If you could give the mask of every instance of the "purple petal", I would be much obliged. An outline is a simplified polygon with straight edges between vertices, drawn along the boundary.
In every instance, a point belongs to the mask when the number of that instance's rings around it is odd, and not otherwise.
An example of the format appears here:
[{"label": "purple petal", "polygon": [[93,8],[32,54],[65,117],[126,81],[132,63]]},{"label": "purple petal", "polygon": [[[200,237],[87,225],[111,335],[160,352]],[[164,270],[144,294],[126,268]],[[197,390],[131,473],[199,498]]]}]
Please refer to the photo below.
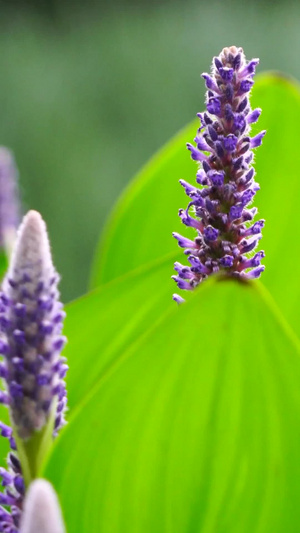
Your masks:
[{"label": "purple petal", "polygon": [[266,131],[264,130],[251,139],[250,144],[251,148],[255,148],[260,146],[262,144],[262,140],[266,133]]}]

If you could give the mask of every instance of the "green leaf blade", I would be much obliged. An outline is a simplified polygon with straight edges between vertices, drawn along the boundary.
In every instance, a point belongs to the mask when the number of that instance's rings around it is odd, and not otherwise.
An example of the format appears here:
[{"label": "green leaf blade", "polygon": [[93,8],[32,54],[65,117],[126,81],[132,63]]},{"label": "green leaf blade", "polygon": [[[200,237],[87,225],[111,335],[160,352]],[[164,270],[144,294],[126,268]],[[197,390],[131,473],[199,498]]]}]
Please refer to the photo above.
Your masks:
[{"label": "green leaf blade", "polygon": [[263,112],[258,124],[253,128],[254,134],[263,129],[267,129],[267,134],[264,139],[263,145],[256,153],[256,163],[257,179],[261,188],[255,200],[255,204],[259,210],[259,216],[266,220],[266,224],[263,230],[263,238],[259,246],[267,252],[264,261],[266,268],[262,278],[263,282],[276,300],[285,315],[296,332],[300,337],[300,323],[297,312],[300,295],[300,285],[299,281],[300,269],[297,259],[297,236],[300,230],[300,219],[298,215],[300,191],[299,171],[300,165],[300,153],[298,149],[298,125],[300,118],[300,92],[298,83],[278,74],[269,74],[258,85],[253,95],[253,105],[263,107]]},{"label": "green leaf blade", "polygon": [[109,370],[111,365],[117,364],[118,359],[127,348],[131,344],[148,330],[169,309],[177,306],[172,300],[173,282],[170,277],[172,261],[168,257],[153,263],[148,267],[142,268],[108,284],[67,306],[67,316],[65,326],[65,334],[70,341],[67,345],[64,352],[70,367],[68,374],[68,403],[70,408],[76,407],[83,399],[100,377]]},{"label": "green leaf blade", "polygon": [[58,490],[66,516],[68,528],[75,533],[84,530],[112,533],[139,533],[191,532],[238,533],[297,531],[300,516],[299,499],[300,454],[299,450],[300,422],[300,363],[298,343],[293,341],[254,286],[246,286],[233,282],[217,283],[213,280],[195,293],[188,303],[173,310],[146,334],[128,348],[121,363],[103,376],[93,394],[78,411],[60,437],[45,472]]},{"label": "green leaf blade", "polygon": [[[176,253],[176,243],[172,236],[172,231],[179,231],[183,229],[177,215],[179,207],[185,205],[186,199],[184,192],[178,183],[179,179],[194,175],[196,171],[195,163],[191,161],[185,146],[187,141],[193,137],[198,126],[196,121],[189,125],[173,139],[159,152],[149,162],[129,185],[117,204],[108,222],[94,262],[91,282],[92,287],[96,287],[142,265],[172,252]],[[176,205],[175,210],[169,207]]]}]

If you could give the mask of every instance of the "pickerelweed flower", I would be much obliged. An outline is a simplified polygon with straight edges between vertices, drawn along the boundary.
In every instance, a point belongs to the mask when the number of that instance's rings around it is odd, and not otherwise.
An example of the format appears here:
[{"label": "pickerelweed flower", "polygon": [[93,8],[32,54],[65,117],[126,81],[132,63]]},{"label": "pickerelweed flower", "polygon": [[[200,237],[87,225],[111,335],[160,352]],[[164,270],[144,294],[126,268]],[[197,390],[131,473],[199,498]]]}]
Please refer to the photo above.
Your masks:
[{"label": "pickerelweed flower", "polygon": [[57,288],[59,277],[53,266],[46,226],[38,212],[30,211],[24,218],[19,229],[8,272],[4,279],[0,296],[0,352],[3,356],[3,361],[0,365],[0,375],[4,381],[5,391],[1,393],[0,402],[8,406],[12,428],[0,422],[0,434],[9,439],[11,450],[8,457],[8,469],[0,469],[4,491],[0,496],[0,504],[11,507],[9,513],[4,507],[0,507],[0,530],[9,533],[18,533],[25,490],[25,486],[21,464],[18,455],[18,443],[27,444],[51,424],[50,430],[55,434],[64,423],[64,414],[66,407],[66,395],[64,379],[68,367],[60,354],[66,340],[61,334],[62,324],[65,314],[59,301],[59,294]]},{"label": "pickerelweed flower", "polygon": [[[173,278],[180,289],[192,290],[211,274],[221,271],[226,275],[245,279],[258,278],[265,267],[260,265],[264,252],[260,251],[249,257],[249,253],[254,251],[261,236],[264,220],[253,221],[258,209],[249,207],[260,185],[254,181],[253,154],[252,149],[261,145],[265,130],[250,138],[251,124],[257,121],[261,113],[260,109],[251,109],[249,98],[258,58],[247,62],[242,49],[233,46],[229,48],[224,48],[219,56],[214,58],[211,75],[203,73],[207,88],[206,103],[206,111],[198,114],[200,121],[200,127],[194,140],[196,146],[187,143],[192,159],[199,163],[196,180],[200,187],[192,185],[181,179],[180,182],[190,200],[187,209],[180,209],[179,216],[184,224],[195,229],[197,234],[194,240],[182,236],[177,233],[172,234],[188,256],[189,266],[176,262],[174,267],[177,273]],[[179,303],[184,300],[176,294],[172,297]]]},{"label": "pickerelweed flower", "polygon": [[12,153],[6,147],[0,147],[0,248],[10,253],[13,247],[15,240],[17,228],[20,222],[20,210],[18,186],[18,173]]}]

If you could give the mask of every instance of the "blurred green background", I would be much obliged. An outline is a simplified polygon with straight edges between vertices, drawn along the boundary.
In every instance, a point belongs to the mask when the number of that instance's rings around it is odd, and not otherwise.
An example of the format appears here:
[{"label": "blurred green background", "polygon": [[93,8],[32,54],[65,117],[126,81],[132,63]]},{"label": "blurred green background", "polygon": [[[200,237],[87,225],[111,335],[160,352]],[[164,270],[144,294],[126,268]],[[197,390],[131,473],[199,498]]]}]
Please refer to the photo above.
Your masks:
[{"label": "blurred green background", "polygon": [[[130,0],[113,2],[77,2],[36,0],[36,2],[0,2],[0,117],[0,143],[14,150],[20,173],[20,183],[24,209],[34,208],[40,210],[48,224],[56,266],[62,276],[61,286],[64,302],[86,292],[91,261],[104,222],[115,200],[128,181],[156,150],[203,108],[204,84],[199,73],[209,70],[212,56],[218,54],[223,47],[234,44],[244,48],[247,58],[260,57],[259,71],[275,69],[300,78],[300,2],[261,2],[183,1],[139,2]],[[143,222],[136,220],[136,232]]]}]

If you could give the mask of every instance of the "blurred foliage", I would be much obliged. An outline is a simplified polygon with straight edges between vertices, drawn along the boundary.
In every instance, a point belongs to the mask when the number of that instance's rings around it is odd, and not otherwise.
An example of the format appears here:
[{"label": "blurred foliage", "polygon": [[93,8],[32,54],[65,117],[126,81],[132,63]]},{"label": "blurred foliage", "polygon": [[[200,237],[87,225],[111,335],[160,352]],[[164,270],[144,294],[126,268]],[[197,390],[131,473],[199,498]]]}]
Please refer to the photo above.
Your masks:
[{"label": "blurred foliage", "polygon": [[260,56],[262,69],[280,69],[300,77],[299,48],[300,5],[296,2],[285,3],[197,1],[152,3],[127,1],[114,3],[36,2],[0,2],[0,64],[1,74],[0,97],[1,118],[0,125],[0,142],[14,150],[20,171],[22,192],[25,209],[35,208],[41,211],[48,224],[57,268],[62,274],[63,300],[68,300],[84,292],[95,245],[107,214],[117,196],[129,179],[159,146],[203,108],[204,84],[199,77],[201,72],[208,69],[213,55],[226,45],[236,44],[244,47],[247,57]]}]

